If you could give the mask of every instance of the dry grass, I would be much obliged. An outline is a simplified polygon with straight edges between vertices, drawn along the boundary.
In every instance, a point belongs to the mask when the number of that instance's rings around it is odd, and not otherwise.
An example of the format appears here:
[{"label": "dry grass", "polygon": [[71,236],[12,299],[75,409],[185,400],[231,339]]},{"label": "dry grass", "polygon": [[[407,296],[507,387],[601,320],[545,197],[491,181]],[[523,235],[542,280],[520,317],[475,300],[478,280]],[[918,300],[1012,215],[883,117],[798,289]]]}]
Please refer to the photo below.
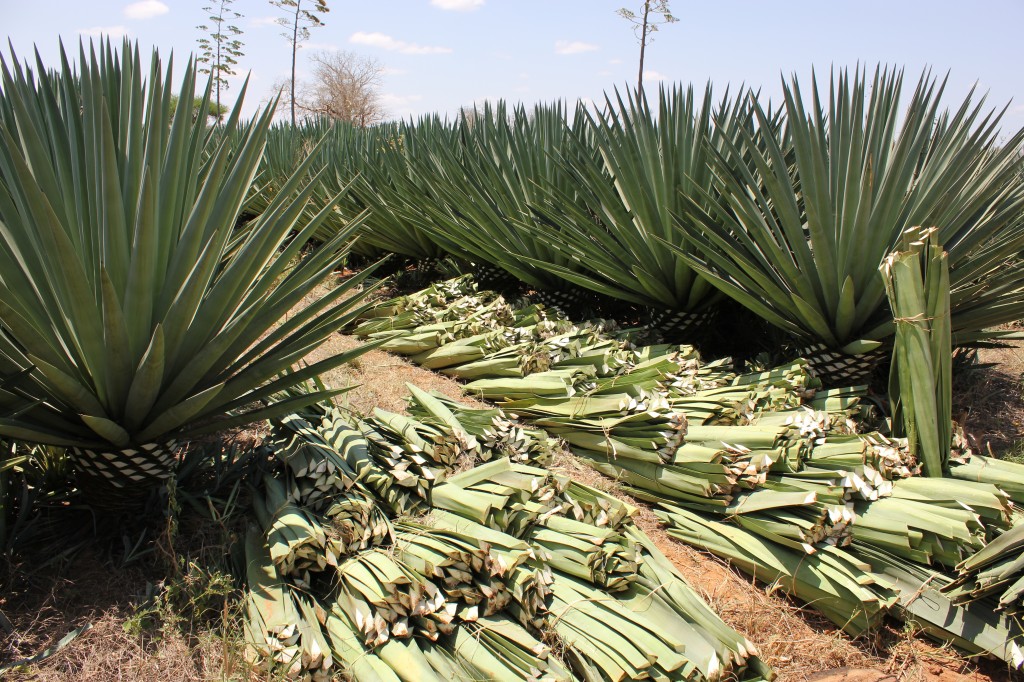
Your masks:
[{"label": "dry grass", "polygon": [[92,626],[57,654],[40,664],[17,668],[0,675],[4,680],[29,680],[43,682],[178,680],[186,682],[216,679],[235,680],[258,679],[243,657],[235,617],[227,600],[217,599],[218,608],[195,621],[171,623],[166,620],[151,627],[138,622],[140,604],[144,604],[161,579],[160,571],[151,567],[116,568],[93,552],[79,554],[73,562],[41,573],[26,565],[9,571],[0,607],[15,627],[5,638],[0,651],[0,663],[14,662],[33,656],[53,645],[72,630],[87,624]]},{"label": "dry grass", "polygon": [[[378,350],[370,350],[349,363],[322,375],[321,379],[329,389],[351,388],[335,400],[339,405],[359,414],[370,414],[374,408],[405,414],[407,390],[405,383],[414,383],[422,389],[429,391],[436,390],[452,396],[461,395],[461,384],[443,375],[422,369],[400,357]],[[304,362],[311,364],[354,349],[362,345],[362,341],[354,336],[335,334],[319,347],[304,358]],[[325,284],[315,290],[299,303],[295,310],[300,310],[322,296],[331,285]],[[370,300],[386,298],[395,292],[376,292]],[[481,403],[467,397],[463,402],[478,407],[486,407]]]},{"label": "dry grass", "polygon": [[[394,412],[404,413],[406,406],[405,398],[409,393],[405,383],[413,383],[423,390],[441,392],[451,396],[461,396],[461,388],[459,383],[443,375],[422,369],[401,358],[379,350],[371,350],[347,365],[338,368],[322,376],[324,383],[331,388],[353,388],[335,401],[359,414],[370,414],[375,407]],[[362,343],[354,337],[336,334],[319,349],[305,359],[311,363],[354,348]],[[461,402],[477,407],[487,406],[466,396]]]}]

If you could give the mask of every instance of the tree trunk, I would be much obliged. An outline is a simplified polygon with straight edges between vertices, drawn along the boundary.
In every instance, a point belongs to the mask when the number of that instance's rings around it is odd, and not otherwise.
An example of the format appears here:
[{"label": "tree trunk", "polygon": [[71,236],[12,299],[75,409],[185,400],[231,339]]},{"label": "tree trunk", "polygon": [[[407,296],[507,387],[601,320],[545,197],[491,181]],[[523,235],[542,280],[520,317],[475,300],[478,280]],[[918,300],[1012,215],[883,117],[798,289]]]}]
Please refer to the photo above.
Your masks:
[{"label": "tree trunk", "polygon": [[[224,13],[225,7],[224,0],[220,0],[218,15],[216,22],[216,32],[219,37],[216,40],[217,47],[215,68],[213,68],[216,104],[216,122],[221,123],[221,101],[222,67],[221,69],[222,59],[221,50],[223,39],[223,31]],[[207,116],[209,112],[201,112],[200,115]]]},{"label": "tree trunk", "polygon": [[291,74],[290,91],[291,103],[291,121],[293,128],[296,124],[295,99],[295,86],[296,64],[298,27],[300,15],[301,0],[297,0],[294,20],[293,25],[293,39],[292,43],[293,47],[292,53]]},{"label": "tree trunk", "polygon": [[638,96],[643,96],[643,73],[644,67],[645,49],[648,37],[648,20],[651,0],[645,0],[643,14],[640,54],[638,76]]},{"label": "tree trunk", "polygon": [[[221,43],[219,39],[217,43],[216,72],[214,83],[216,90],[216,104],[217,120],[219,121],[220,114],[221,74]],[[220,32],[218,28],[218,33]]]}]

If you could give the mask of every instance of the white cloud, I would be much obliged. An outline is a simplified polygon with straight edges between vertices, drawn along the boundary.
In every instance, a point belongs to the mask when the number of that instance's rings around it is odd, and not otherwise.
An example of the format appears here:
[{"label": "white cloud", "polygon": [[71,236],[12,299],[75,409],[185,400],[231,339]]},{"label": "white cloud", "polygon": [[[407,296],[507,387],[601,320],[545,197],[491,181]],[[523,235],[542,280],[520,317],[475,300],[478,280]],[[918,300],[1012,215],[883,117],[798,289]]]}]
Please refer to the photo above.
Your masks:
[{"label": "white cloud", "polygon": [[299,47],[304,50],[315,50],[331,52],[335,52],[341,49],[338,45],[331,43],[308,42],[304,43],[300,43]]},{"label": "white cloud", "polygon": [[225,75],[225,79],[231,88],[238,88],[248,79],[250,86],[254,83],[260,82],[261,78],[257,73],[247,72],[243,72],[230,75]]},{"label": "white cloud", "polygon": [[393,76],[404,75],[408,73],[408,71],[404,69],[394,68],[395,67],[384,66],[381,70],[382,75],[389,76]]},{"label": "white cloud", "polygon": [[456,11],[470,11],[475,10],[484,5],[484,0],[431,0],[431,5],[443,10]]},{"label": "white cloud", "polygon": [[123,14],[129,18],[134,19],[150,19],[167,13],[170,11],[168,6],[159,0],[140,0],[124,7]]},{"label": "white cloud", "polygon": [[572,41],[558,40],[555,45],[555,53],[563,55],[569,55],[582,53],[599,49],[597,45],[580,41]]},{"label": "white cloud", "polygon": [[108,36],[112,37],[125,36],[129,34],[127,27],[120,25],[114,26],[98,26],[89,28],[79,29],[78,34],[97,37],[102,36]]},{"label": "white cloud", "polygon": [[623,60],[618,58],[608,59],[608,64],[612,65],[616,65],[624,63],[623,62]]},{"label": "white cloud", "polygon": [[270,26],[279,26],[278,17],[270,16],[265,16],[263,17],[254,17],[249,20],[248,25],[255,28]]},{"label": "white cloud", "polygon": [[432,54],[445,54],[453,52],[451,48],[436,46],[426,46],[399,40],[391,36],[377,32],[366,33],[362,32],[357,32],[350,37],[350,42],[357,44],[366,45],[391,51],[395,51],[405,54],[427,55]]},{"label": "white cloud", "polygon": [[662,81],[667,79],[667,77],[659,72],[654,70],[644,70],[643,73],[643,79],[646,81]]},{"label": "white cloud", "polygon": [[384,108],[388,116],[395,117],[404,117],[421,113],[417,105],[424,97],[418,94],[404,95],[398,95],[390,93],[383,93],[380,98],[380,102]]},{"label": "white cloud", "polygon": [[418,94],[408,95],[398,95],[389,93],[381,94],[381,101],[385,106],[392,107],[405,107],[422,100],[423,96]]}]

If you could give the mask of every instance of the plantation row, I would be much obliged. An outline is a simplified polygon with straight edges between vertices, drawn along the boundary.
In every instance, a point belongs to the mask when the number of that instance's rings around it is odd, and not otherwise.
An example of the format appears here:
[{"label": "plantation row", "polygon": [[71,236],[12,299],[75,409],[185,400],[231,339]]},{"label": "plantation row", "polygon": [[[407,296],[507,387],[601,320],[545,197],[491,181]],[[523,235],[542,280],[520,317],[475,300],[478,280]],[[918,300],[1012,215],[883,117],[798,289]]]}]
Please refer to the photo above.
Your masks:
[{"label": "plantation row", "polygon": [[730,297],[801,344],[856,355],[889,346],[894,330],[879,267],[910,227],[938,228],[938,240],[949,253],[952,333],[956,345],[994,338],[993,327],[1024,317],[1024,284],[1016,266],[1024,244],[1024,130],[1002,139],[998,116],[972,95],[949,111],[941,105],[944,83],[925,73],[910,93],[900,71],[880,70],[873,75],[837,73],[824,93],[815,81],[806,95],[796,79],[786,86],[783,106],[774,109],[754,93],[714,96],[710,84],[703,94],[674,86],[648,98],[615,95],[596,113],[581,104],[571,113],[561,104],[526,107],[487,106],[451,121],[430,117],[360,129],[318,121],[271,130],[259,193],[250,198],[252,210],[260,211],[298,164],[312,156],[317,188],[311,213],[349,187],[317,235],[324,240],[368,209],[356,250],[369,256],[386,251],[422,261],[448,254],[481,270],[499,284],[511,278],[542,292],[593,299],[603,297],[677,315],[676,323],[697,322],[724,297]]}]

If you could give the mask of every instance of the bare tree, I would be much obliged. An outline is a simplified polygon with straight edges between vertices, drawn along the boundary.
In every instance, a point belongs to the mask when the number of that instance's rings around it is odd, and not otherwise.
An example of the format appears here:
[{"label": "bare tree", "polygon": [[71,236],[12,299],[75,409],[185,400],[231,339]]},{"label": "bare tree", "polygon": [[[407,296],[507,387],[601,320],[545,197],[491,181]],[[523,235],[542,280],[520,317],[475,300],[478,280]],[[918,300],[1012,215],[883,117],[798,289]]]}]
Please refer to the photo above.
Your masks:
[{"label": "bare tree", "polygon": [[475,101],[471,105],[465,106],[461,106],[458,111],[458,117],[467,130],[472,130],[478,122],[483,116],[481,109]]},{"label": "bare tree", "polygon": [[383,74],[383,67],[377,60],[345,51],[316,51],[309,56],[313,72],[310,79],[296,82],[294,103],[290,98],[287,80],[276,83],[275,88],[281,91],[281,104],[294,105],[294,109],[305,116],[320,116],[348,122],[357,126],[364,127],[378,123],[385,118],[386,112],[382,104],[379,90]]},{"label": "bare tree", "polygon": [[[659,24],[676,23],[678,19],[671,14],[668,0],[644,0],[639,15],[628,8],[617,9],[617,14],[631,22],[634,26],[634,30],[640,43],[640,52],[638,76],[638,93],[643,94],[643,76],[646,45],[653,40],[652,34],[658,31]],[[661,20],[651,16],[661,14]]]},{"label": "bare tree", "polygon": [[305,113],[349,122],[361,128],[380,122],[385,114],[379,91],[383,74],[383,66],[375,59],[344,51],[317,51],[310,56],[312,67],[312,79],[304,84],[297,103]]}]

